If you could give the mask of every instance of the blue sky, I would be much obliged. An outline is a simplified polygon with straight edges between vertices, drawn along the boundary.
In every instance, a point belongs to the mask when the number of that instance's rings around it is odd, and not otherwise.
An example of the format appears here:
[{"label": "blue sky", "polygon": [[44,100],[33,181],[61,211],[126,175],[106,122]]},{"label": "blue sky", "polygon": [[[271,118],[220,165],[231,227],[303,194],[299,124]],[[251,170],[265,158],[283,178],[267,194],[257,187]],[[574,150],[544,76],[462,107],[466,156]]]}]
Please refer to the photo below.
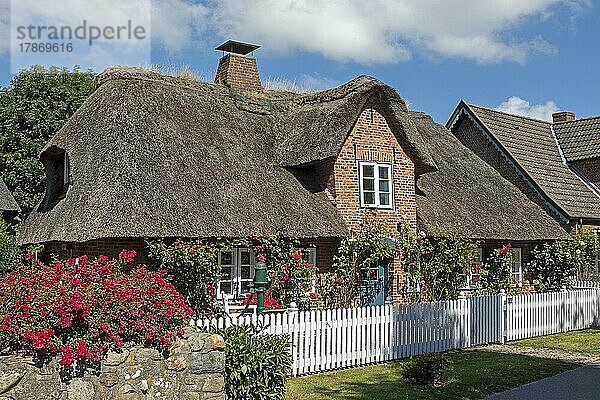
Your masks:
[{"label": "blue sky", "polygon": [[[593,0],[374,0],[369,2],[345,0],[205,0],[134,0],[135,8],[123,9],[122,0],[56,0],[47,4],[34,0],[15,0],[9,8],[7,0],[0,0],[0,42],[7,43],[15,28],[10,26],[16,17],[34,20],[34,15],[50,21],[101,18],[105,25],[121,16],[141,20],[150,33],[147,52],[141,51],[140,43],[127,43],[119,46],[98,42],[95,58],[84,55],[76,59],[46,58],[35,62],[72,66],[75,62],[98,71],[111,64],[157,65],[170,71],[186,65],[203,78],[212,80],[220,53],[212,50],[225,39],[230,38],[261,44],[262,48],[255,52],[263,82],[271,80],[291,82],[304,89],[317,90],[337,85],[363,74],[371,75],[394,87],[409,104],[409,108],[430,113],[436,121],[444,123],[460,99],[485,106],[547,119],[552,111],[569,110],[581,117],[600,115],[600,10]],[[6,85],[12,77],[10,46],[0,44],[0,84]]]}]

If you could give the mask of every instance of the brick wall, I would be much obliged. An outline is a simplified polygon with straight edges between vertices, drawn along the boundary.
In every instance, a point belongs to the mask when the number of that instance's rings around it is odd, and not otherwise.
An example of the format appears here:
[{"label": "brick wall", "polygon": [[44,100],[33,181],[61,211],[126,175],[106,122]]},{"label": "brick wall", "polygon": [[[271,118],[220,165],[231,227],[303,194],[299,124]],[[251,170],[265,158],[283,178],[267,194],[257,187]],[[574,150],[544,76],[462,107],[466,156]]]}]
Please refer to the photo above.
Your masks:
[{"label": "brick wall", "polygon": [[[350,229],[357,229],[363,219],[364,211],[360,206],[358,161],[367,161],[388,163],[392,165],[393,188],[393,210],[375,210],[374,215],[391,230],[396,230],[399,222],[406,221],[416,230],[415,180],[414,165],[412,161],[401,147],[382,114],[378,111],[376,105],[363,109],[355,125],[350,133],[333,165],[333,171],[327,183],[327,189],[341,215]],[[400,300],[403,284],[402,272],[398,260],[394,260],[390,268],[390,293],[396,300]]]},{"label": "brick wall", "polygon": [[316,265],[320,273],[333,272],[332,264],[333,262],[333,258],[337,253],[341,240],[338,238],[318,238],[314,239],[305,239],[300,241],[300,247],[316,247]]},{"label": "brick wall", "polygon": [[140,263],[148,263],[149,261],[145,248],[146,246],[145,241],[141,238],[108,238],[79,243],[72,242],[68,243],[64,242],[50,242],[46,244],[41,258],[45,260],[49,260],[51,255],[55,255],[62,259],[84,255],[94,258],[102,254],[112,258],[116,258],[122,250],[136,250],[137,254],[136,261]]},{"label": "brick wall", "polygon": [[573,166],[581,172],[589,181],[593,183],[598,187],[600,187],[600,158],[591,159],[573,162]]},{"label": "brick wall", "polygon": [[522,192],[533,202],[537,204],[560,223],[564,225],[564,222],[546,205],[541,197],[534,189],[530,187],[526,180],[519,175],[514,168],[489,141],[484,135],[470,119],[464,118],[454,131],[455,136],[467,147],[489,165],[499,172],[503,177],[514,185]]},{"label": "brick wall", "polygon": [[262,85],[259,77],[258,70],[255,58],[237,54],[231,53],[224,56],[220,59],[215,79],[215,83],[220,83],[237,90],[250,91],[257,91],[262,90]]}]

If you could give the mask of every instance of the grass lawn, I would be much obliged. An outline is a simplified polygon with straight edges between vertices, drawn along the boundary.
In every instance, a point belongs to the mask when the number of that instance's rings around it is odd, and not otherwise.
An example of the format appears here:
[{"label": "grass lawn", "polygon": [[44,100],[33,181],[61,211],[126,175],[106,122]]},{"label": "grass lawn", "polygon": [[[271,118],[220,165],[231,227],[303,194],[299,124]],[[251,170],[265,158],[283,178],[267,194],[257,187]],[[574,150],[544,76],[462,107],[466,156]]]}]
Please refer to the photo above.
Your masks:
[{"label": "grass lawn", "polygon": [[557,374],[576,367],[577,365],[560,361],[519,355],[512,355],[479,351],[447,352],[448,359],[452,362],[451,369],[448,374],[446,383],[439,387],[422,387],[409,384],[400,375],[403,362],[383,364],[303,377],[293,378],[288,381],[286,400],[302,400],[317,399],[322,400],[345,399],[386,400],[423,399],[480,399],[490,394],[500,392],[533,381]]},{"label": "grass lawn", "polygon": [[600,329],[586,329],[588,330],[570,332],[522,340],[509,343],[512,345],[560,350],[591,355],[600,355]]}]

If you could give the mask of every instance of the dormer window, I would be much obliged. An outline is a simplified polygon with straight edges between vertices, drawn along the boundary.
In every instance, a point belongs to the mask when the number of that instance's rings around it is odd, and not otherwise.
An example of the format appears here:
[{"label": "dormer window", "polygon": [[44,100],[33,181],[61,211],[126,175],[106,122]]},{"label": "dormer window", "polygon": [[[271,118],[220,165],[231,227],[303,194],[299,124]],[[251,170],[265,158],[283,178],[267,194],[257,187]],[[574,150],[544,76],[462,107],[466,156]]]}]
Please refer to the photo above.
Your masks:
[{"label": "dormer window", "polygon": [[44,208],[48,209],[52,207],[60,200],[65,197],[71,182],[69,155],[62,149],[55,147],[51,147],[42,154],[42,161],[45,167],[46,179],[46,194],[43,205]]},{"label": "dormer window", "polygon": [[393,184],[391,164],[385,163],[377,163],[364,161],[359,163],[360,197],[360,206],[366,208],[393,209]]}]

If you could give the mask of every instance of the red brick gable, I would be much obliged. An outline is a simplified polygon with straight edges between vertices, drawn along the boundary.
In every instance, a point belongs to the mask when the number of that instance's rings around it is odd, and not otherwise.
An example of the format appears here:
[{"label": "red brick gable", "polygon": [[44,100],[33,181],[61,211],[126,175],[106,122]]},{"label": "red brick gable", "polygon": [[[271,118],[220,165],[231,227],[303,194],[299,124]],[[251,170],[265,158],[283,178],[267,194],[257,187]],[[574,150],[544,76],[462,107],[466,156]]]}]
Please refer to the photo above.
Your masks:
[{"label": "red brick gable", "polygon": [[405,220],[415,227],[416,223],[415,181],[414,164],[400,145],[396,137],[388,125],[384,116],[375,108],[365,108],[360,114],[354,126],[345,141],[340,152],[333,165],[333,172],[330,176],[327,185],[328,190],[345,222],[350,229],[356,228],[361,222],[364,209],[360,207],[358,162],[365,161],[387,163],[392,164],[393,192],[393,210],[376,210],[377,218],[385,222],[386,226],[395,230],[400,221]]}]

